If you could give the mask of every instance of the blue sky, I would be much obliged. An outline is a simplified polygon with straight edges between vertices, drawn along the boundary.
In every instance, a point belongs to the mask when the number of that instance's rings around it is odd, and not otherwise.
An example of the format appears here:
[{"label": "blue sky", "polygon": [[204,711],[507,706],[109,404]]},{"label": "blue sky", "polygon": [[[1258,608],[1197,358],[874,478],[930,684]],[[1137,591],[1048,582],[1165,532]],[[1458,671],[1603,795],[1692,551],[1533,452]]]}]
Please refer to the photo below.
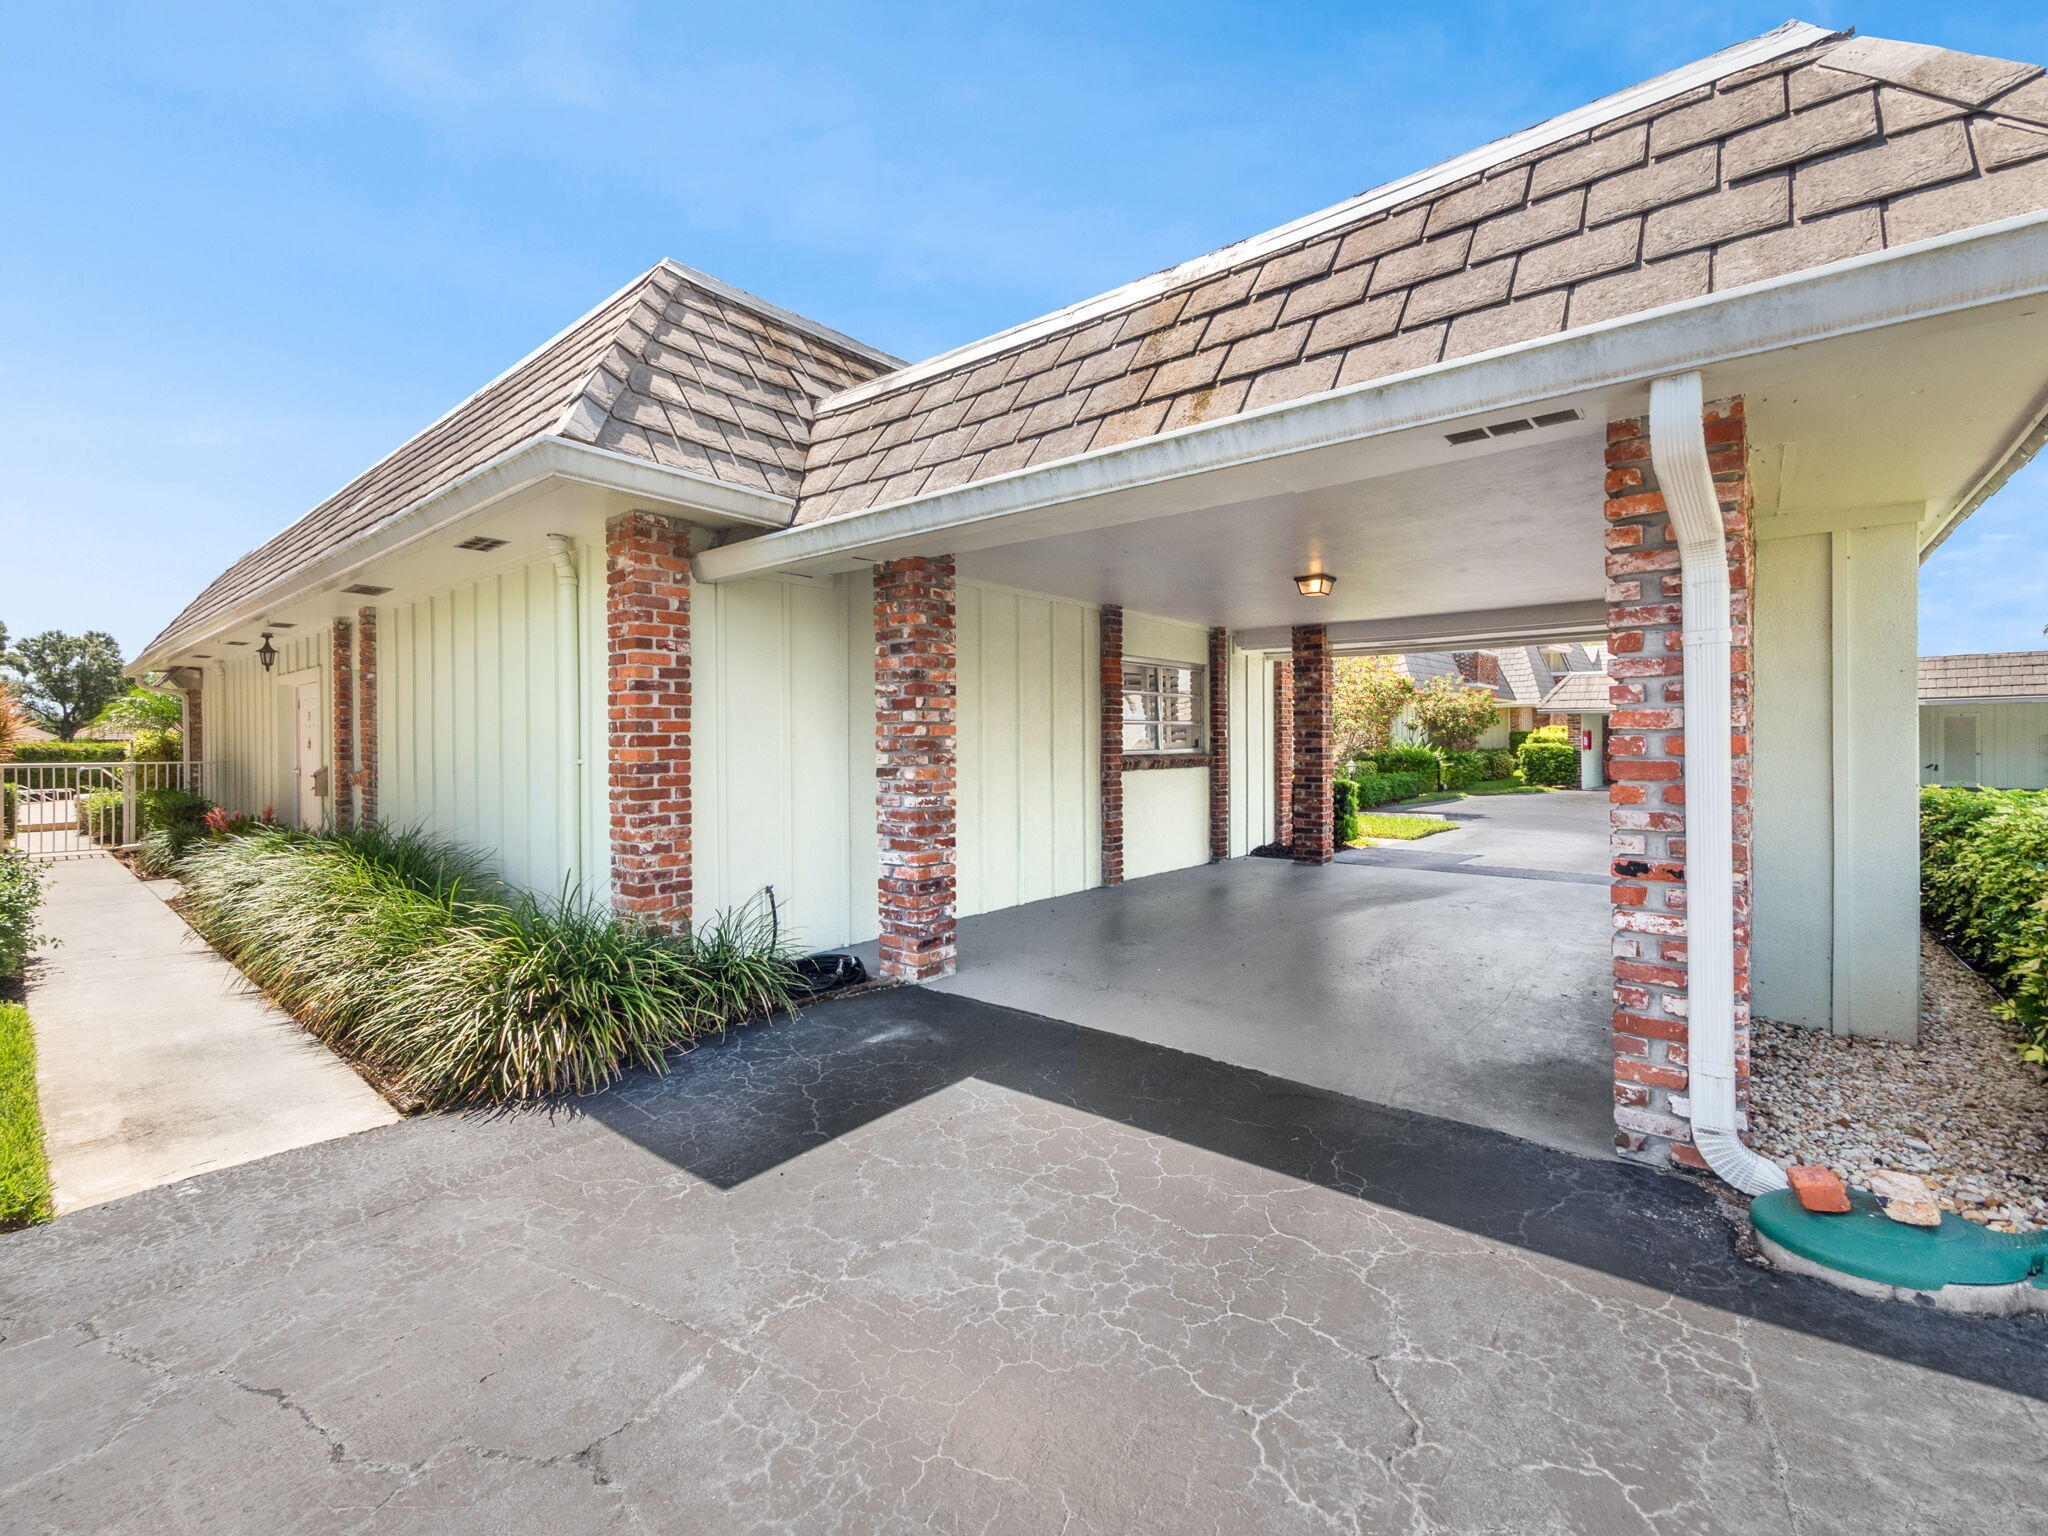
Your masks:
[{"label": "blue sky", "polygon": [[[207,580],[637,271],[668,254],[901,355],[923,357],[1258,231],[1777,25],[1785,0],[1650,9],[1623,3],[1378,5],[1189,0],[1171,4],[612,4],[348,5],[9,5],[0,75],[0,142],[8,145],[0,255],[0,615],[12,630],[108,628],[133,650]],[[2024,473],[1929,562],[1923,580],[1923,651],[2033,648],[2048,617],[2048,462]],[[2041,5],[1809,4],[1802,19],[2011,57],[2048,60],[2048,14]]]}]

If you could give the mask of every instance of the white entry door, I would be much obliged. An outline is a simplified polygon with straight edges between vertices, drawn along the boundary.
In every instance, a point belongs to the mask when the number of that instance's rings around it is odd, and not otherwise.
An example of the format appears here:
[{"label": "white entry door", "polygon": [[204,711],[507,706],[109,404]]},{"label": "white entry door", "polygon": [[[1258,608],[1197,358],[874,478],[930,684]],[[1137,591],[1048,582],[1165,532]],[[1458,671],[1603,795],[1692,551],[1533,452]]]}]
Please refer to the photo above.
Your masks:
[{"label": "white entry door", "polygon": [[1950,785],[1974,785],[1980,783],[1982,777],[1979,734],[1979,717],[1974,714],[1947,715],[1943,720],[1942,781]]},{"label": "white entry door", "polygon": [[294,686],[294,772],[296,784],[296,818],[300,827],[315,828],[322,823],[322,806],[318,792],[318,774],[321,767],[321,724],[319,714],[319,686],[317,682],[303,682]]}]

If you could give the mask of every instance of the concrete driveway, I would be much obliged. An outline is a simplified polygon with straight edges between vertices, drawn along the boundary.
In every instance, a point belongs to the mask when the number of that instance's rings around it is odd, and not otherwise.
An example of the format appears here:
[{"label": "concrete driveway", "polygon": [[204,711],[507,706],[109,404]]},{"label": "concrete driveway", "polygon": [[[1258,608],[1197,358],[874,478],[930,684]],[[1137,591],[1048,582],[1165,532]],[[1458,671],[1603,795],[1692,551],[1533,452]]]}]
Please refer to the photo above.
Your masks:
[{"label": "concrete driveway", "polygon": [[1485,1126],[1586,1155],[1612,1155],[1611,949],[1604,794],[1577,792],[1476,797],[1419,808],[1457,826],[1416,843],[1347,851],[1325,869],[1255,858],[1184,870],[967,919],[960,924],[960,971],[934,988],[1122,1034],[1385,1103]]},{"label": "concrete driveway", "polygon": [[194,1178],[0,1239],[0,1524],[38,1533],[602,1532],[1136,1536],[1333,1532],[1548,1533],[2023,1533],[2038,1529],[2048,1330],[1871,1302],[1740,1262],[1702,1187],[955,997],[912,988],[833,1003],[700,1049],[665,1080],[643,1078],[550,1115],[419,1119]]}]

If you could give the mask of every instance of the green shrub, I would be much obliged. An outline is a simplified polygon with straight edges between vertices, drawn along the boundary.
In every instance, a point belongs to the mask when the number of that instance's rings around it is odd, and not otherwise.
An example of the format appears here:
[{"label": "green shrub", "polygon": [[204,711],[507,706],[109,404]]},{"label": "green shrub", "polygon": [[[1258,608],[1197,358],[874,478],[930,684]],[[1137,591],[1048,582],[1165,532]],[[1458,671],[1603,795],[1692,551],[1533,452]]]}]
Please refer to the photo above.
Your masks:
[{"label": "green shrub", "polygon": [[393,1084],[432,1106],[521,1099],[599,1088],[632,1066],[658,1066],[668,1051],[726,1025],[790,1005],[792,974],[785,949],[753,912],[720,916],[688,937],[676,937],[564,896],[547,902],[504,890],[462,849],[423,834],[380,828],[317,834],[259,827],[240,835],[212,835],[192,847],[179,865],[193,926],[322,1037],[365,1060]]},{"label": "green shrub", "polygon": [[1575,785],[1579,778],[1578,752],[1568,741],[1543,738],[1540,732],[1534,734],[1522,744],[1517,754],[1520,774],[1526,784],[1567,787]]},{"label": "green shrub", "polygon": [[2003,1011],[2024,1030],[2021,1055],[2037,1064],[2048,1065],[2048,793],[2017,791],[1966,791],[1932,787],[1922,791],[1922,902],[1925,916],[1953,947],[1992,981],[2004,995]]},{"label": "green shrub", "polygon": [[1334,839],[1338,847],[1347,847],[1359,837],[1358,803],[1353,782],[1343,778],[1337,778],[1332,781]]},{"label": "green shrub", "polygon": [[1364,774],[1353,782],[1357,807],[1364,809],[1411,798],[1428,792],[1435,788],[1435,774],[1403,773]]},{"label": "green shrub", "polygon": [[1513,729],[1509,733],[1508,750],[1510,754],[1515,754],[1526,739],[1533,733],[1528,730]]},{"label": "green shrub", "polygon": [[64,741],[19,742],[13,749],[12,761],[20,763],[69,763],[122,761],[126,753],[126,744],[122,742]]},{"label": "green shrub", "polygon": [[18,850],[0,847],[0,978],[18,977],[24,968],[27,956],[43,938],[35,926],[35,916],[42,897],[43,867]]},{"label": "green shrub", "polygon": [[213,806],[204,796],[173,786],[165,786],[143,791],[138,795],[138,823],[142,828],[153,829],[177,826],[201,828],[206,814]]},{"label": "green shrub", "polygon": [[142,762],[181,762],[183,754],[181,735],[178,729],[152,726],[143,726],[135,729],[127,745],[126,756],[128,760]]},{"label": "green shrub", "polygon": [[1491,771],[1491,754],[1483,751],[1470,750],[1443,754],[1440,761],[1439,776],[1442,787],[1448,791],[1462,791],[1495,776]]},{"label": "green shrub", "polygon": [[53,1213],[52,1190],[48,1171],[36,1081],[34,1039],[27,1010],[16,1004],[0,1002],[0,1233],[51,1220]]},{"label": "green shrub", "polygon": [[1513,750],[1491,749],[1483,753],[1486,760],[1486,778],[1490,780],[1501,780],[1513,777],[1519,769],[1518,757]]},{"label": "green shrub", "polygon": [[1527,739],[1543,742],[1569,742],[1569,733],[1567,727],[1555,723],[1539,727],[1528,733]]},{"label": "green shrub", "polygon": [[1429,748],[1413,744],[1395,744],[1374,754],[1374,765],[1380,773],[1411,773],[1424,775],[1429,781],[1429,787],[1436,787],[1439,763],[1437,754]]},{"label": "green shrub", "polygon": [[15,830],[18,813],[18,787],[12,782],[0,783],[0,840],[11,838]]}]

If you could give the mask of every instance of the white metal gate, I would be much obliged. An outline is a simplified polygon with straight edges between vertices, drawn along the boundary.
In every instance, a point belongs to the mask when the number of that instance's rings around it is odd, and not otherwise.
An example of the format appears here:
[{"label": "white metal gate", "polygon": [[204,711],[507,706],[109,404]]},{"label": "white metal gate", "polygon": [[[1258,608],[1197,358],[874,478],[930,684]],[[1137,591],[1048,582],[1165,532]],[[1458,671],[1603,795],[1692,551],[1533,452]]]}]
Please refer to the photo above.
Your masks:
[{"label": "white metal gate", "polygon": [[151,791],[198,789],[201,765],[176,762],[114,762],[90,763],[0,763],[0,841],[31,856],[41,858],[89,857],[139,842],[144,830]]}]

